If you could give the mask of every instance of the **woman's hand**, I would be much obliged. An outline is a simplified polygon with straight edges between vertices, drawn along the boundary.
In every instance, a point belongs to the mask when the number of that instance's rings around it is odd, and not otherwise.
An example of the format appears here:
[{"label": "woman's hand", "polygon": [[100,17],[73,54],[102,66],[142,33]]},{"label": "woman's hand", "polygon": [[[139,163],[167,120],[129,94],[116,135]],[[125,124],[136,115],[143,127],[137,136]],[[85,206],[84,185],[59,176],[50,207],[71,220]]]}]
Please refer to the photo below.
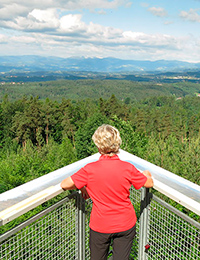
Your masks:
[{"label": "woman's hand", "polygon": [[147,177],[147,181],[145,182],[144,187],[149,188],[153,187],[154,184],[151,173],[147,170],[144,170],[142,173]]},{"label": "woman's hand", "polygon": [[142,173],[147,177],[152,177],[151,172],[150,174],[149,170],[144,170]]},{"label": "woman's hand", "polygon": [[85,200],[90,198],[90,197],[87,191],[85,185],[84,187],[80,189],[82,194],[82,196]]}]

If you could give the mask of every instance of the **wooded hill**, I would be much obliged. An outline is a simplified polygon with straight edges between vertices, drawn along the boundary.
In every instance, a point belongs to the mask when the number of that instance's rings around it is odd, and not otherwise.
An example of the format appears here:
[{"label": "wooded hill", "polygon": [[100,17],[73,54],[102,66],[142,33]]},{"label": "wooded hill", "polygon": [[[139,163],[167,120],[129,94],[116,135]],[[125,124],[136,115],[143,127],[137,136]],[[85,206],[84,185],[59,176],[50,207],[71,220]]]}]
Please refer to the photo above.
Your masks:
[{"label": "wooded hill", "polygon": [[120,80],[92,80],[88,79],[82,80],[62,80],[42,82],[15,82],[14,77],[12,83],[0,83],[0,103],[6,94],[9,96],[9,100],[14,101],[24,96],[28,97],[39,97],[39,99],[44,100],[48,98],[54,101],[61,102],[63,98],[74,100],[81,100],[89,98],[96,101],[99,98],[108,99],[113,94],[115,94],[116,98],[127,103],[134,103],[138,101],[149,97],[168,96],[173,96],[177,98],[188,96],[186,95],[194,96],[200,92],[200,83],[185,82],[167,83],[162,83],[154,81],[144,82],[144,81]]}]

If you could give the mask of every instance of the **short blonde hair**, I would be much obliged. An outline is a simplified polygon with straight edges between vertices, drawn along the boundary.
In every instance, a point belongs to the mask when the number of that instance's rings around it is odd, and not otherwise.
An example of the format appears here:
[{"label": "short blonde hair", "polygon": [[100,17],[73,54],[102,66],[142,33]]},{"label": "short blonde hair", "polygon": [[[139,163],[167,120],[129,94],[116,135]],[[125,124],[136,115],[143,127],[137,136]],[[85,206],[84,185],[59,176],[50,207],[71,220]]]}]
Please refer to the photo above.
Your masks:
[{"label": "short blonde hair", "polygon": [[110,125],[106,124],[101,125],[103,126],[98,127],[94,134],[93,133],[92,139],[99,150],[100,153],[103,154],[108,154],[111,156],[119,152],[119,148],[122,142],[121,139],[119,131],[114,127]]}]

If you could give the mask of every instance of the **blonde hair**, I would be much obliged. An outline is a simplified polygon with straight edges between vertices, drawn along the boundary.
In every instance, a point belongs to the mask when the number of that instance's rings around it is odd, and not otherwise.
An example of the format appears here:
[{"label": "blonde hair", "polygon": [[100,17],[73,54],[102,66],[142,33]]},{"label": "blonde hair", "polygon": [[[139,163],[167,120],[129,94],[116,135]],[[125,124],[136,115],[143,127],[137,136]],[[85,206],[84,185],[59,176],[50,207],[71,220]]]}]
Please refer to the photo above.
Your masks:
[{"label": "blonde hair", "polygon": [[101,125],[103,126],[98,127],[94,134],[93,133],[92,139],[99,150],[100,153],[103,154],[108,154],[111,156],[119,152],[119,148],[122,142],[121,139],[119,131],[114,127],[110,125],[106,124]]}]

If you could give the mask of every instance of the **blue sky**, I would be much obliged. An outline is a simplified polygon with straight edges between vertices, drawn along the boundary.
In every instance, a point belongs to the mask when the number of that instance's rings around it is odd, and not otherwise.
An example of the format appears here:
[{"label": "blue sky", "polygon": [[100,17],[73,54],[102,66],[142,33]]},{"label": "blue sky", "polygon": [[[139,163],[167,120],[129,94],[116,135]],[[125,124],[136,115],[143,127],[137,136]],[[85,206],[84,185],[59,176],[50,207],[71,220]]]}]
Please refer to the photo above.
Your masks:
[{"label": "blue sky", "polygon": [[200,62],[200,0],[151,0],[149,1],[127,0],[38,0],[26,1],[28,0],[0,0],[0,55],[34,55],[68,57],[74,56],[97,57],[112,57],[124,59],[143,60],[158,60],[162,59],[171,60],[179,60],[193,62]]}]

